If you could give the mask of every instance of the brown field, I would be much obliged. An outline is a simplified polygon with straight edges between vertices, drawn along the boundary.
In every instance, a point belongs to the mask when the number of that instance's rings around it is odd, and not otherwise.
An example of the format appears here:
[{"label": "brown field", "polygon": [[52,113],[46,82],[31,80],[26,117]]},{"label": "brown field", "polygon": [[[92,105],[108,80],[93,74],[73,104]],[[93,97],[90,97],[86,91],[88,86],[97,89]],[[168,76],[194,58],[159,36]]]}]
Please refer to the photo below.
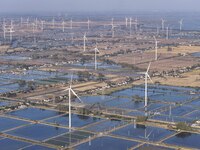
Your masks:
[{"label": "brown field", "polygon": [[187,73],[182,74],[183,77],[181,78],[169,77],[165,79],[163,78],[157,78],[159,77],[153,78],[154,81],[158,81],[162,84],[176,86],[185,86],[196,87],[200,87],[200,70],[195,70]]}]

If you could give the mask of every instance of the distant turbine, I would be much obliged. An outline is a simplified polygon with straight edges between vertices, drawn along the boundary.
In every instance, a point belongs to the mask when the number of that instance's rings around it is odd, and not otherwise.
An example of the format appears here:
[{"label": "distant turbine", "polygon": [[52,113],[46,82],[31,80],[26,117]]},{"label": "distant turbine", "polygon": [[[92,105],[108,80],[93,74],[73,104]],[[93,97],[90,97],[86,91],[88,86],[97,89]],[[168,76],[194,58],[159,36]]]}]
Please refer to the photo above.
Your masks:
[{"label": "distant turbine", "polygon": [[70,33],[71,35],[71,41],[73,45],[74,42],[74,33]]},{"label": "distant turbine", "polygon": [[3,19],[3,28],[4,40],[6,37],[6,26],[5,19]]},{"label": "distant turbine", "polygon": [[62,31],[65,32],[65,23],[63,19],[62,26]]},{"label": "distant turbine", "polygon": [[98,51],[99,53],[99,48],[98,50],[97,45],[94,50],[95,50],[95,70],[97,70],[97,55],[96,57],[97,53]]},{"label": "distant turbine", "polygon": [[86,49],[86,39],[87,41],[86,33],[85,33],[83,38],[84,44],[84,53]]},{"label": "distant turbine", "polygon": [[88,31],[90,28],[90,22],[89,17],[87,23],[88,27]]},{"label": "distant turbine", "polygon": [[12,37],[13,37],[12,33],[16,32],[14,30],[13,21],[11,19],[11,24],[9,29],[10,37],[10,41],[12,41]]},{"label": "distant turbine", "polygon": [[21,16],[21,26],[20,24],[21,28],[23,23],[23,18]]},{"label": "distant turbine", "polygon": [[73,22],[71,18],[70,23],[70,29],[73,29]]},{"label": "distant turbine", "polygon": [[54,30],[55,27],[55,19],[53,17],[52,24]]},{"label": "distant turbine", "polygon": [[112,26],[114,26],[114,18],[112,18],[111,23]]},{"label": "distant turbine", "polygon": [[131,37],[132,25],[132,18],[130,16],[130,35]]},{"label": "distant turbine", "polygon": [[180,27],[179,28],[180,31],[182,31],[183,20],[182,18],[179,22]]},{"label": "distant turbine", "polygon": [[114,31],[115,27],[116,27],[118,26],[114,26],[112,23],[112,29],[111,27],[112,34],[112,38],[114,38],[115,34],[115,29]]},{"label": "distant turbine", "polygon": [[127,29],[128,23],[128,18],[126,16],[125,20],[125,24]]},{"label": "distant turbine", "polygon": [[169,37],[169,27],[166,27],[166,38],[168,41]]},{"label": "distant turbine", "polygon": [[157,33],[155,34],[159,35],[159,27],[157,25]]},{"label": "distant turbine", "polygon": [[157,57],[158,49],[158,42],[155,36],[154,35],[155,45],[155,60],[157,60],[158,56]]},{"label": "distant turbine", "polygon": [[26,21],[27,25],[27,29],[29,25],[29,16],[27,19],[27,23]]},{"label": "distant turbine", "polygon": [[35,21],[36,31],[37,29],[38,21],[36,17]]},{"label": "distant turbine", "polygon": [[32,32],[34,35],[35,31],[35,25],[36,24],[32,23]]},{"label": "distant turbine", "polygon": [[136,17],[135,22],[135,29],[136,33],[137,31],[138,27],[137,29],[138,25],[138,19]]},{"label": "distant turbine", "polygon": [[161,21],[162,31],[164,31],[165,24],[164,26],[165,23],[165,20],[161,18]]},{"label": "distant turbine", "polygon": [[44,22],[46,22],[42,20],[41,23],[41,29],[43,32],[44,28]]}]

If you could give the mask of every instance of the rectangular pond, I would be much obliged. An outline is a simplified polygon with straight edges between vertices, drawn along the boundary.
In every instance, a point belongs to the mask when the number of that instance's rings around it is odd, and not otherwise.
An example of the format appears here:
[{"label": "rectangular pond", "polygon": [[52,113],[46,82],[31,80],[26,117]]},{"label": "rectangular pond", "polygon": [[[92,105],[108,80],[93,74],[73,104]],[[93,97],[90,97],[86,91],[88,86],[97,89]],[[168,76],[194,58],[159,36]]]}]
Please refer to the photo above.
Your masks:
[{"label": "rectangular pond", "polygon": [[137,125],[132,124],[130,125],[129,125],[113,132],[112,133],[112,134],[125,137],[138,139],[146,141],[153,141],[153,142],[161,140],[161,139],[170,135],[174,133],[174,131],[168,130],[161,128],[149,126],[141,125],[137,124]]},{"label": "rectangular pond", "polygon": [[59,136],[58,136],[54,138],[50,139],[44,142],[46,142],[46,143],[58,146],[63,147],[69,146],[70,144],[80,142],[80,141],[88,138],[93,136],[94,134],[88,132],[75,130],[76,131],[67,132],[69,133]]},{"label": "rectangular pond", "polygon": [[[80,115],[74,114],[72,114],[72,126],[75,127],[82,127],[86,125],[101,121],[104,119],[93,117]],[[69,115],[64,115],[56,117],[55,117],[48,120],[45,120],[45,122],[57,124],[57,125],[68,126],[69,120]]]},{"label": "rectangular pond", "polygon": [[183,122],[192,123],[194,120],[195,119],[187,117],[181,116],[177,116],[163,115],[156,115],[152,117],[151,118],[151,119],[156,120],[168,122]]},{"label": "rectangular pond", "polygon": [[32,124],[27,126],[19,128],[18,129],[7,132],[5,133],[15,136],[22,137],[22,138],[34,140],[38,141],[42,141],[52,137],[57,136],[61,134],[69,132],[68,131],[68,129],[66,129],[58,127],[51,126],[40,124]]},{"label": "rectangular pond", "polygon": [[75,150],[126,150],[139,144],[138,142],[125,140],[124,139],[120,139],[111,137],[104,136],[104,137],[97,138],[93,140],[90,142],[85,143],[80,145],[76,147],[75,146]]},{"label": "rectangular pond", "polygon": [[45,119],[59,115],[63,114],[57,111],[50,110],[38,108],[30,107],[28,108],[27,108],[19,110],[13,111],[8,113],[8,115],[15,116],[21,118],[23,118],[31,120],[40,120]]},{"label": "rectangular pond", "polygon": [[9,118],[1,116],[0,119],[0,132],[2,132],[6,130],[7,130],[21,126],[29,124],[30,123],[25,121]]},{"label": "rectangular pond", "polygon": [[104,132],[114,128],[122,125],[126,123],[124,121],[116,120],[107,120],[102,122],[101,122],[94,125],[92,125],[86,128],[85,129],[89,131],[98,132]]},{"label": "rectangular pond", "polygon": [[5,139],[0,139],[0,149],[5,150],[16,150],[21,149],[30,145],[32,144],[30,143],[20,141],[7,138],[3,138]]},{"label": "rectangular pond", "polygon": [[180,133],[164,141],[164,143],[170,144],[178,146],[182,146],[184,147],[191,148],[200,149],[200,144],[199,140],[200,138],[200,134],[193,133],[183,132],[181,133]]},{"label": "rectangular pond", "polygon": [[176,150],[172,148],[162,147],[164,146],[159,146],[148,144],[143,144],[143,145],[135,149],[136,150]]}]

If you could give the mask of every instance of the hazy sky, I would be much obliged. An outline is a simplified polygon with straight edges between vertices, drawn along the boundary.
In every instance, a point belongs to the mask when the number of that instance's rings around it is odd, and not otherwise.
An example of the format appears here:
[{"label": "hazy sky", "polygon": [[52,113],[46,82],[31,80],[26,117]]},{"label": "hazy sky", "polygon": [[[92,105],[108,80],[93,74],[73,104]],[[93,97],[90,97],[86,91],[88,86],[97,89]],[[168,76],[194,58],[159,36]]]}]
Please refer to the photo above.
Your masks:
[{"label": "hazy sky", "polygon": [[53,11],[51,12],[66,11],[119,11],[135,11],[139,10],[144,11],[155,11],[159,10],[172,11],[170,10],[177,11],[200,11],[200,0],[0,0],[0,12],[40,12],[42,11],[46,12]]}]

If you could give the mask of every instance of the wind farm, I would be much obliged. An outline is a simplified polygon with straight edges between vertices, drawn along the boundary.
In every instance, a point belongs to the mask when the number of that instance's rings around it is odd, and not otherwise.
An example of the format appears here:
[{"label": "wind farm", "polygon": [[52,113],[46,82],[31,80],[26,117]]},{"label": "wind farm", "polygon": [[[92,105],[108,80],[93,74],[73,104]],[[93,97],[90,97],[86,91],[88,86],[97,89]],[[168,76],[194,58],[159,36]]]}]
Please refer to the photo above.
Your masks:
[{"label": "wind farm", "polygon": [[22,13],[18,15],[0,14],[0,133],[0,149],[27,150],[31,149],[52,150],[66,150],[70,149],[79,150],[144,150],[148,149],[157,150],[179,150],[200,149],[200,145],[197,141],[200,137],[200,33],[198,16],[188,12],[183,13],[165,12],[109,12],[78,12],[42,13]]}]

